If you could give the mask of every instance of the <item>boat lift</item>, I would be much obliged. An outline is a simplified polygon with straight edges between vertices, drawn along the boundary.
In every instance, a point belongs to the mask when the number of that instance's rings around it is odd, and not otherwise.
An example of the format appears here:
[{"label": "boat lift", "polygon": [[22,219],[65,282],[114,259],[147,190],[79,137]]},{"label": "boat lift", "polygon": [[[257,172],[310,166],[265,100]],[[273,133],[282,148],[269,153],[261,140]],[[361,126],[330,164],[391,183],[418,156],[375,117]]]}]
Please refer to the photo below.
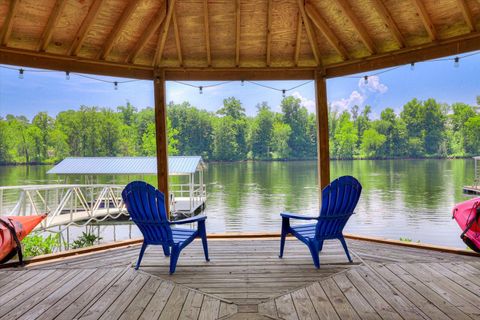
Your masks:
[{"label": "boat lift", "polygon": [[475,162],[474,167],[474,181],[472,186],[464,186],[462,191],[466,194],[473,195],[480,195],[480,156],[473,157],[473,158]]}]

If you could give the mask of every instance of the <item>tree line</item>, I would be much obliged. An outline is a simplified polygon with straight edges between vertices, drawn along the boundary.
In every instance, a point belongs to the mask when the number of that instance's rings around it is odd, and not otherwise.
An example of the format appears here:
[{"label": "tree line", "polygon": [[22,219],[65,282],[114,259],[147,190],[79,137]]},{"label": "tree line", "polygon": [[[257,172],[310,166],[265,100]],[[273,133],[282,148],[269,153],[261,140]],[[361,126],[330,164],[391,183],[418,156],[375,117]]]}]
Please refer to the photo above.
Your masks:
[{"label": "tree line", "polygon": [[[179,104],[169,103],[167,111],[169,154],[174,155],[200,155],[211,161],[268,160],[312,159],[316,157],[316,116],[301,105],[301,100],[289,95],[281,101],[281,112],[276,112],[265,102],[258,104],[255,117],[247,116],[241,102],[233,97],[225,99],[221,108],[215,113],[197,108],[186,102]],[[480,98],[477,98],[477,106],[460,103],[450,105],[439,103],[433,99],[422,101],[414,99],[405,104],[398,113],[392,108],[383,109],[378,119],[373,119],[370,105],[363,108],[355,106],[348,110],[341,111],[330,108],[328,113],[329,123],[330,154],[333,159],[382,158],[462,157],[480,154]],[[152,108],[138,109],[128,103],[115,109],[82,106],[77,110],[62,111],[53,117],[44,112],[39,112],[30,120],[23,116],[8,115],[0,120],[0,164],[27,163],[54,163],[68,156],[154,156],[156,151],[154,113]]]}]

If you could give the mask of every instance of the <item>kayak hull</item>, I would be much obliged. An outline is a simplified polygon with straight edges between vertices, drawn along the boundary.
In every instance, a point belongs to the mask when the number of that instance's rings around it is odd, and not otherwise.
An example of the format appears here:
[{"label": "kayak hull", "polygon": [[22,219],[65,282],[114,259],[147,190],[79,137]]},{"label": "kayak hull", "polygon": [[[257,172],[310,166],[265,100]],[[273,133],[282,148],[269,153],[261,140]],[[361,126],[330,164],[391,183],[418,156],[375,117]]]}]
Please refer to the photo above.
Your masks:
[{"label": "kayak hull", "polygon": [[474,198],[458,204],[454,207],[453,212],[453,217],[462,230],[463,232],[461,238],[469,248],[475,251],[480,253],[480,198]]},{"label": "kayak hull", "polygon": [[[46,215],[40,215],[38,216],[10,216],[0,217],[1,222],[0,225],[0,263],[6,262],[16,255],[17,251],[17,246],[15,240],[14,235],[12,235],[11,229],[12,226],[19,241],[20,241],[26,237],[42,220],[46,218]],[[10,228],[5,225],[5,224],[9,224]]]}]

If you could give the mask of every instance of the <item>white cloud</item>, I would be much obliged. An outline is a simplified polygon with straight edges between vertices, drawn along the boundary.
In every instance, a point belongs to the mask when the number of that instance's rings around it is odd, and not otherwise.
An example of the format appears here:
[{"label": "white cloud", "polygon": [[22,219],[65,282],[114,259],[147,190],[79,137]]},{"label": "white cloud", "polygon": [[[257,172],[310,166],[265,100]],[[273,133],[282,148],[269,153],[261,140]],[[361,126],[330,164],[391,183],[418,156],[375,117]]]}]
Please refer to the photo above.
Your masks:
[{"label": "white cloud", "polygon": [[377,96],[385,93],[388,91],[388,87],[385,84],[381,83],[379,76],[369,76],[366,83],[364,78],[361,78],[358,83],[358,90],[353,90],[350,94],[348,98],[343,98],[336,100],[331,103],[332,108],[340,111],[349,110],[355,105],[362,106],[369,97],[373,96]]},{"label": "white cloud", "polygon": [[302,96],[298,91],[296,91],[291,94],[294,98],[296,98],[300,100],[300,102],[301,106],[305,107],[310,112],[315,112],[316,108],[315,107],[315,101]]},{"label": "white cloud", "polygon": [[388,91],[388,87],[384,84],[380,82],[380,80],[378,76],[370,76],[367,78],[367,82],[366,83],[364,78],[363,78],[359,80],[358,87],[363,91],[368,91],[374,93],[378,93],[382,94],[387,92]]}]

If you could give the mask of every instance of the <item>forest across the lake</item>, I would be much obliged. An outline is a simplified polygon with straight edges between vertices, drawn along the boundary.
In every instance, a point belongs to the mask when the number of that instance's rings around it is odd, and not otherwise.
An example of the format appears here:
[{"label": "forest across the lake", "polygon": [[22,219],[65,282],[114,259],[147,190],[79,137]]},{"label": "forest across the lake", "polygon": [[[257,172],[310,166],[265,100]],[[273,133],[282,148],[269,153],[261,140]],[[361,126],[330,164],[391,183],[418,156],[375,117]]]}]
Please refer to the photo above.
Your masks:
[{"label": "forest across the lake", "polygon": [[[266,101],[256,105],[256,116],[247,116],[241,101],[233,97],[225,99],[221,108],[214,113],[196,107],[187,102],[180,104],[169,103],[167,108],[169,155],[200,155],[210,161],[270,160],[292,160],[316,158],[316,115],[303,106],[300,99],[288,95],[282,100],[279,112],[273,111]],[[371,106],[361,107],[355,106],[348,110],[335,110],[330,108],[328,113],[329,121],[330,156],[334,159],[373,159],[394,158],[463,157],[480,154],[480,96],[476,106],[463,103],[445,104],[432,99],[421,101],[414,98],[396,111],[392,108],[385,108],[378,117],[373,117]],[[154,112],[150,107],[139,109],[128,103],[113,109],[91,106],[82,106],[77,110],[68,110],[59,113],[54,117],[45,112],[39,112],[31,119],[21,115],[8,115],[0,119],[0,164],[31,163],[54,163],[68,156],[153,156],[156,150]]]}]

